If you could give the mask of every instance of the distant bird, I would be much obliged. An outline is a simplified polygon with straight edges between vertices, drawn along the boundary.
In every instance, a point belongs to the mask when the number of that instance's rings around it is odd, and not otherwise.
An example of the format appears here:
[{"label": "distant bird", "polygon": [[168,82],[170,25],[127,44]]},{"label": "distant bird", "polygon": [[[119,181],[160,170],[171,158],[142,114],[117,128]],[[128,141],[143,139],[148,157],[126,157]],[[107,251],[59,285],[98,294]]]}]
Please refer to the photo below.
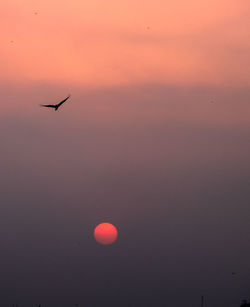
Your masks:
[{"label": "distant bird", "polygon": [[234,272],[232,272],[232,275],[236,275],[236,273]]},{"label": "distant bird", "polygon": [[40,105],[44,107],[54,108],[56,112],[60,106],[66,101],[70,98],[70,95],[67,97],[59,103],[55,105]]}]

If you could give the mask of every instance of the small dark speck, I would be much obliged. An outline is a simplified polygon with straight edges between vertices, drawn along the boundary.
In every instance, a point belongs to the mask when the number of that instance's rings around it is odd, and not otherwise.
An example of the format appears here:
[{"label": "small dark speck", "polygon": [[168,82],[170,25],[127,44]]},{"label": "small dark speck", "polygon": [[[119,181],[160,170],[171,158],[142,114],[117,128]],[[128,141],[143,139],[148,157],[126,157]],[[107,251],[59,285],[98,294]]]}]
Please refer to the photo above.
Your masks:
[{"label": "small dark speck", "polygon": [[11,39],[10,43],[14,43],[13,39],[12,41]]},{"label": "small dark speck", "polygon": [[147,30],[150,30],[150,28],[151,27],[147,26]]},{"label": "small dark speck", "polygon": [[36,12],[33,14],[38,15],[38,13]]}]

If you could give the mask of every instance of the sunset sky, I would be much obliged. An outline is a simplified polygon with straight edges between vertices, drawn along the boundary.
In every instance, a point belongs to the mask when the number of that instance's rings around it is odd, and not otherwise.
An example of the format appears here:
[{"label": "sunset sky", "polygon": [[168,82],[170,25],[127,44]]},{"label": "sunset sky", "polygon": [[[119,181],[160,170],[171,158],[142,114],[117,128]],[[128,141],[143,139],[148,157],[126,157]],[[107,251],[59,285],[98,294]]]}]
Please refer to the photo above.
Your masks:
[{"label": "sunset sky", "polygon": [[[0,183],[0,243],[1,249],[0,276],[1,290],[0,307],[18,303],[22,307],[40,305],[48,307],[82,306],[87,307],[113,306],[126,307],[200,307],[200,296],[204,295],[208,307],[239,307],[241,300],[250,297],[250,225],[249,221],[250,187],[250,2],[246,0],[175,1],[109,0],[53,0],[1,0],[0,5],[0,107],[1,172]],[[113,223],[118,229],[118,239],[113,245],[103,246],[94,241],[93,230],[101,222]],[[56,104],[70,93],[71,97],[57,112],[40,107],[39,104]]]},{"label": "sunset sky", "polygon": [[110,86],[149,82],[164,83],[176,85],[207,84],[225,86],[249,86],[250,61],[249,52],[250,5],[248,1],[222,0],[200,1],[196,0],[186,1],[182,0],[170,1],[161,0],[151,1],[132,0],[122,1],[106,1],[98,0],[84,1],[80,0],[64,1],[16,1],[1,1],[0,23],[1,29],[1,77],[2,81],[31,82],[57,82],[83,86]]}]

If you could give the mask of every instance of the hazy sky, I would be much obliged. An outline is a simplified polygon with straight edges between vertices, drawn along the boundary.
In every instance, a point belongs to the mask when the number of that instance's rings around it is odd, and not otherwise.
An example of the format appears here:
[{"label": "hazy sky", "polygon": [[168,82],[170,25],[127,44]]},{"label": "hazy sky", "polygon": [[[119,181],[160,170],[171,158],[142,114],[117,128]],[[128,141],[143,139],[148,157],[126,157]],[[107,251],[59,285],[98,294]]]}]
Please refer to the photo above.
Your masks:
[{"label": "hazy sky", "polygon": [[30,81],[63,82],[81,85],[91,85],[95,87],[103,85],[131,84],[145,82],[156,82],[172,84],[201,84],[249,86],[250,61],[249,54],[250,1],[220,0],[201,1],[197,0],[186,1],[182,0],[171,1],[161,0],[150,1],[132,0],[123,1],[81,0],[64,1],[2,0],[0,6],[1,48],[1,79],[12,81]]},{"label": "hazy sky", "polygon": [[[94,0],[90,1],[4,0],[0,3],[0,88],[1,92],[0,135],[1,146],[0,209],[0,244],[1,248],[0,277],[1,291],[0,306],[7,306],[17,302],[23,307],[38,304],[49,307],[79,306],[92,307],[108,306],[135,307],[199,307],[201,294],[205,296],[208,307],[238,307],[242,299],[250,297],[250,228],[249,217],[250,189],[250,56],[250,1],[184,1]],[[100,246],[93,240],[93,230],[100,222],[112,222],[119,230],[119,240],[112,246]],[[44,103],[57,103],[69,93],[73,96],[56,112],[38,106]]]}]

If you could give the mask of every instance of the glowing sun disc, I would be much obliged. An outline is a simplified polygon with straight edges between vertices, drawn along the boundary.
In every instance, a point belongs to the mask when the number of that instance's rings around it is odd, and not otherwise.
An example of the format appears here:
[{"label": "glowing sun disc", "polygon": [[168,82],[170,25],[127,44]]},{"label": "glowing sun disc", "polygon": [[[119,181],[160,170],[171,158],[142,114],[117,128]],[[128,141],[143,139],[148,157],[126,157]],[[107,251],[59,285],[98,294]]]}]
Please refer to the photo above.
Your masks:
[{"label": "glowing sun disc", "polygon": [[113,225],[109,223],[102,223],[97,226],[96,227],[94,231],[94,237],[97,242],[104,245],[108,245],[113,243],[116,241],[118,234],[117,228]]}]

